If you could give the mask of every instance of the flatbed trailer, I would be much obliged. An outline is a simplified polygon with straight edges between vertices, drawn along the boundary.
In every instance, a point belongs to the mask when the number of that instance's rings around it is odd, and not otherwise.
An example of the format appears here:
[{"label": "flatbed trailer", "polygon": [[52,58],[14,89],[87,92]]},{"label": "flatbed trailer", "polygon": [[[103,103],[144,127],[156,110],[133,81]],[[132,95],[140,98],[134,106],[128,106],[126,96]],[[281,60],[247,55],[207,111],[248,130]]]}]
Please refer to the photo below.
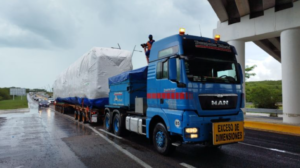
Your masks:
[{"label": "flatbed trailer", "polygon": [[55,104],[55,111],[59,112],[63,114],[74,114],[74,119],[80,121],[81,123],[81,121],[85,123],[89,122],[90,123],[99,123],[101,122],[103,117],[104,117],[104,108],[92,108],[86,107],[82,105],[77,105],[68,103],[58,102],[56,103]]}]

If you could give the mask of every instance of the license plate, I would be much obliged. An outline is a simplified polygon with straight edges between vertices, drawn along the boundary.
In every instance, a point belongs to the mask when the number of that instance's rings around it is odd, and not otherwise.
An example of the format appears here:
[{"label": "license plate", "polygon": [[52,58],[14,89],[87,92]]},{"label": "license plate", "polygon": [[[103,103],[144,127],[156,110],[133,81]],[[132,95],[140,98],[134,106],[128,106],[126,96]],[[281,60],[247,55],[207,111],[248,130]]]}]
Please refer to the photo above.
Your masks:
[{"label": "license plate", "polygon": [[217,145],[230,143],[242,141],[244,140],[244,122],[240,121],[238,122],[223,122],[213,123],[212,127],[213,133],[213,145]]},{"label": "license plate", "polygon": [[97,117],[92,117],[91,120],[91,122],[96,123],[97,121]]}]

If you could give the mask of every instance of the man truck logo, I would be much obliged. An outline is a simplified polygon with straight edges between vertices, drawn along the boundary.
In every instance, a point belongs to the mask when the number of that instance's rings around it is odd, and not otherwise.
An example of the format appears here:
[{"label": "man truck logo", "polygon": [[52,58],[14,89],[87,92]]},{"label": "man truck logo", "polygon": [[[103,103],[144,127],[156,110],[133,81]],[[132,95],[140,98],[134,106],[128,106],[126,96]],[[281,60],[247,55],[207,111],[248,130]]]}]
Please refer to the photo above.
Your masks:
[{"label": "man truck logo", "polygon": [[214,101],[212,99],[211,104],[212,105],[216,106],[223,105],[228,105],[229,103],[229,101],[227,100],[222,100],[216,101],[218,100]]},{"label": "man truck logo", "polygon": [[217,97],[219,98],[223,98],[223,95],[222,94],[218,94]]}]

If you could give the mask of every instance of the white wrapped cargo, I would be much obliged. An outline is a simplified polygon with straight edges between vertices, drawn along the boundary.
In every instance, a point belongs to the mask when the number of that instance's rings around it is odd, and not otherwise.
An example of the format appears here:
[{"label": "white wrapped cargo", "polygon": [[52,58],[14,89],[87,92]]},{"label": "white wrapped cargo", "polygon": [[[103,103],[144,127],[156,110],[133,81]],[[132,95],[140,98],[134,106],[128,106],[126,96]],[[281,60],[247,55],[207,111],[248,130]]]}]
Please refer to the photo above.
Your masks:
[{"label": "white wrapped cargo", "polygon": [[[53,86],[54,90],[54,98],[60,101],[65,101],[70,103],[74,103],[81,104],[83,100],[86,105],[95,105],[95,100],[107,99],[109,91],[108,78],[116,75],[126,71],[132,70],[132,64],[131,59],[132,53],[129,51],[117,49],[95,47],[91,49],[88,53],[84,55],[71,65],[68,69],[58,76]],[[102,101],[98,102],[97,106],[102,106],[103,102]]]}]

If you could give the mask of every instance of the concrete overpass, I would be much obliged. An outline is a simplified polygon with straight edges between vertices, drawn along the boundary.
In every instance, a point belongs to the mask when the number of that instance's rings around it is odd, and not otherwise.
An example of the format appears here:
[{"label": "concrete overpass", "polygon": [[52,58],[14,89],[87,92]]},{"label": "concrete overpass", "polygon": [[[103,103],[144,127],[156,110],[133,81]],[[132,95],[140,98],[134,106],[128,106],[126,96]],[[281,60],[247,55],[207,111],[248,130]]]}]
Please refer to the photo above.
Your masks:
[{"label": "concrete overpass", "polygon": [[208,0],[220,20],[217,25],[217,28],[213,30],[213,35],[220,34],[222,41],[227,41],[237,49],[239,63],[245,68],[245,42],[253,41],[258,46],[265,51],[271,56],[282,64],[282,83],[283,105],[283,122],[287,123],[300,124],[300,97],[300,40],[300,1],[296,0]]}]

